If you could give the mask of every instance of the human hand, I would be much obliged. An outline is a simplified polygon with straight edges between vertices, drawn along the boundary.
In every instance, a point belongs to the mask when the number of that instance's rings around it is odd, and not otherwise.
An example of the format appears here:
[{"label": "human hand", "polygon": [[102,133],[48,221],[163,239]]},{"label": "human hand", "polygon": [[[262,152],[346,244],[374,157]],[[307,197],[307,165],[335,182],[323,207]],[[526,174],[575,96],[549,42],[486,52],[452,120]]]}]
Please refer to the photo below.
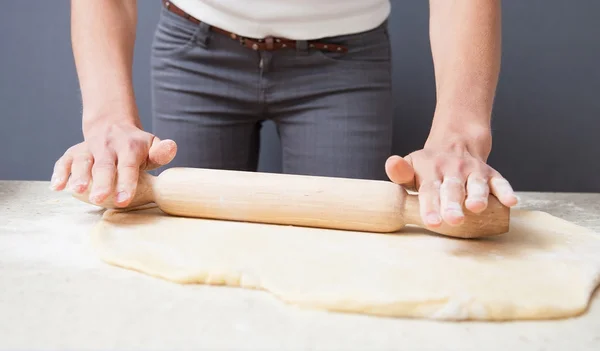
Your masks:
[{"label": "human hand", "polygon": [[486,209],[488,197],[490,193],[496,196],[500,202],[506,206],[511,207],[517,204],[518,200],[509,182],[497,171],[485,163],[491,148],[491,137],[484,132],[480,135],[468,137],[460,134],[444,133],[443,137],[430,136],[423,149],[415,151],[404,157],[394,155],[387,159],[385,166],[387,174],[390,180],[407,188],[418,191],[421,218],[426,227],[433,228],[439,227],[444,221],[453,227],[462,224],[464,220],[464,208],[474,213],[480,213]]},{"label": "human hand", "polygon": [[86,192],[91,183],[89,201],[95,204],[101,204],[109,195],[115,194],[115,206],[124,207],[128,205],[136,192],[139,174],[143,170],[150,170],[169,163],[175,156],[177,149],[175,142],[171,140],[161,140],[155,136],[142,130],[136,125],[132,123],[115,123],[107,120],[97,122],[90,128],[90,132],[84,134],[84,141],[71,147],[59,158],[55,164],[51,182],[51,189],[61,191],[68,187],[74,192],[80,194]]}]

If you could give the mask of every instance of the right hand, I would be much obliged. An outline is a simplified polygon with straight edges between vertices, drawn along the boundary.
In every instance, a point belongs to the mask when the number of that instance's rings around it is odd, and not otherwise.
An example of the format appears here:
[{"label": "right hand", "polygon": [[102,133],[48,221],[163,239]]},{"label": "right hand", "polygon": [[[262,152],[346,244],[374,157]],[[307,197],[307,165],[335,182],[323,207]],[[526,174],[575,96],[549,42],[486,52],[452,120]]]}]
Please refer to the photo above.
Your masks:
[{"label": "right hand", "polygon": [[91,183],[89,199],[91,203],[100,204],[111,195],[115,195],[115,206],[124,207],[129,204],[136,191],[140,171],[153,169],[167,164],[172,161],[178,148],[173,140],[161,140],[157,137],[142,130],[133,123],[117,123],[109,121],[101,121],[94,124],[89,133],[85,133],[84,141],[69,148],[55,164],[51,182],[51,189],[58,191],[68,188],[74,192],[80,194],[86,192]]}]

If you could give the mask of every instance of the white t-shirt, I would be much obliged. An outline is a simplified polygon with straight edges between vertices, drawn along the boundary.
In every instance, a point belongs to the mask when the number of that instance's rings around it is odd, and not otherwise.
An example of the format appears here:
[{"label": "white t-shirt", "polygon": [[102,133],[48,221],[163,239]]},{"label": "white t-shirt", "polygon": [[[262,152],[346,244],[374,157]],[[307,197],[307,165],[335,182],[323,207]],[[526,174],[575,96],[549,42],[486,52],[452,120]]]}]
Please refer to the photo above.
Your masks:
[{"label": "white t-shirt", "polygon": [[170,0],[177,6],[199,20],[216,27],[250,38],[263,38],[267,36],[286,38],[294,40],[309,40],[332,36],[357,33],[375,28],[384,22],[389,15],[391,8],[390,0]]}]

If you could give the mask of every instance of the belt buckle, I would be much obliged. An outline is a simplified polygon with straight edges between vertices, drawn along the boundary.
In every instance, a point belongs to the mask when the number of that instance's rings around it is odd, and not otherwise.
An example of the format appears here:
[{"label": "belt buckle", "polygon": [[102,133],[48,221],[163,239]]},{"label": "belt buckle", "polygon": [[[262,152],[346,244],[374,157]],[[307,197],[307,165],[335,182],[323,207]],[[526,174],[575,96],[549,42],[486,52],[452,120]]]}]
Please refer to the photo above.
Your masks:
[{"label": "belt buckle", "polygon": [[272,51],[276,49],[275,45],[274,44],[275,41],[279,42],[279,39],[276,39],[270,36],[267,37],[263,39],[252,39],[241,37],[238,36],[240,41],[241,46],[247,46],[246,43],[247,41],[252,42],[252,46],[251,44],[250,48],[256,51],[260,49],[268,51]]},{"label": "belt buckle", "polygon": [[[268,36],[262,39],[253,39],[240,36],[232,33],[230,36],[233,39],[238,41],[242,46],[249,47],[256,51],[261,50],[270,51],[274,51],[281,48],[284,49],[289,47],[281,38],[277,38],[272,36]],[[248,44],[253,43],[250,45]]]}]

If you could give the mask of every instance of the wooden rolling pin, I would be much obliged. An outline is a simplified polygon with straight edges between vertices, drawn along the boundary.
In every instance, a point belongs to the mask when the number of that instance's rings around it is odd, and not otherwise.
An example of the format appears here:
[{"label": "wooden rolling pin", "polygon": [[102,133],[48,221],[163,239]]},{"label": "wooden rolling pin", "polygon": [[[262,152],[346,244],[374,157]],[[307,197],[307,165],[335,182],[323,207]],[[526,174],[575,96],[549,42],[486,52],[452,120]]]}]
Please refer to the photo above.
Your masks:
[{"label": "wooden rolling pin", "polygon": [[[398,231],[406,225],[424,226],[419,213],[418,196],[407,193],[403,187],[392,182],[326,177],[190,168],[170,168],[155,177],[146,173],[141,174],[135,196],[128,208],[135,207],[154,202],[165,213],[178,216],[241,221],[385,233]],[[510,209],[500,203],[496,197],[490,195],[487,208],[483,213],[475,214],[465,209],[465,219],[462,225],[454,227],[444,223],[439,227],[431,230],[440,234],[464,238],[472,238],[502,234],[508,231]],[[112,195],[99,205],[105,208],[116,208]],[[89,188],[84,194],[73,194],[77,199],[89,203]]]}]

